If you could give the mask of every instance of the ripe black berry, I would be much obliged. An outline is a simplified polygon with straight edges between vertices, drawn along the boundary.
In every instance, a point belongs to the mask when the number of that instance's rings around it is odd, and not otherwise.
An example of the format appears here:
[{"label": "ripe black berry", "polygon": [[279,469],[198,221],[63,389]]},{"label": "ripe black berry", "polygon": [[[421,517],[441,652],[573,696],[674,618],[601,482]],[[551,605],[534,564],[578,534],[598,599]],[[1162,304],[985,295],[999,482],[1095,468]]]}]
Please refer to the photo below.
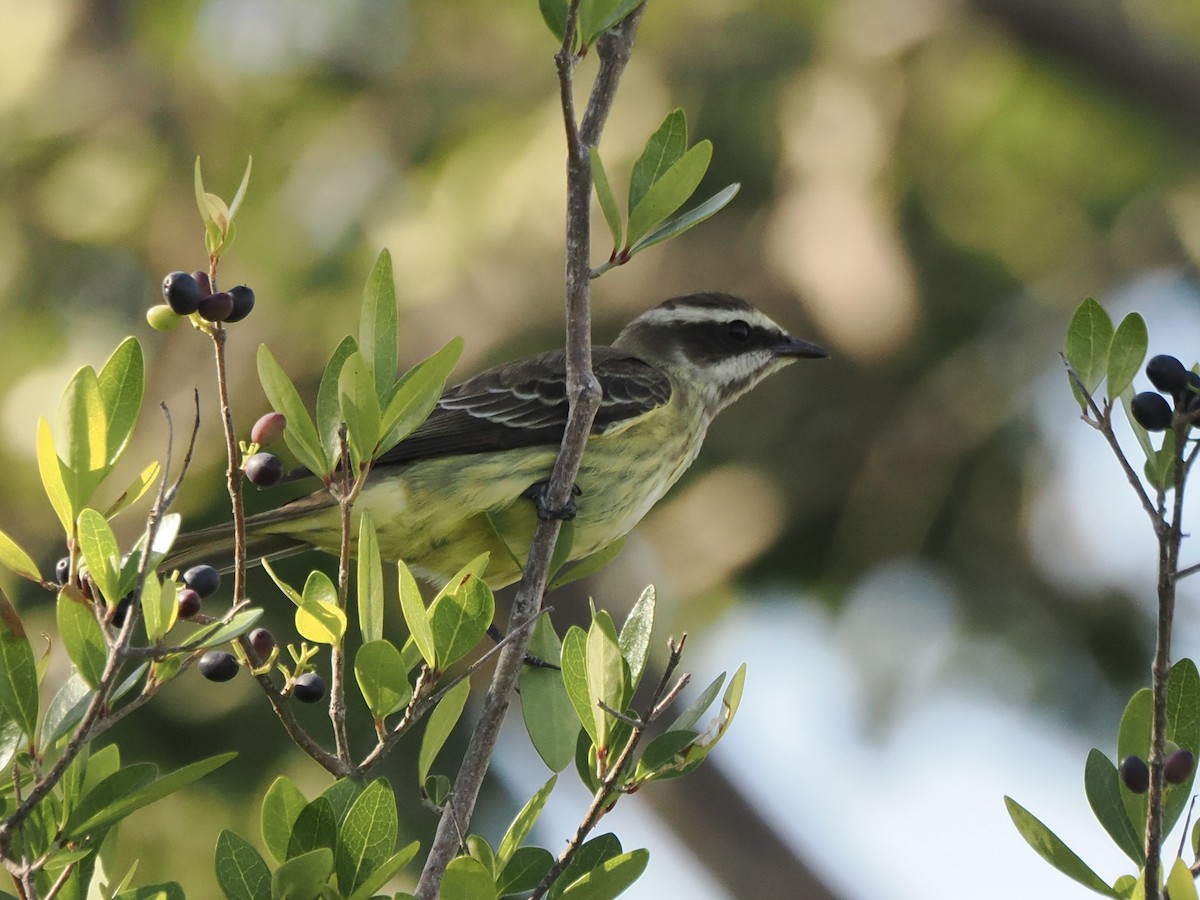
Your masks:
[{"label": "ripe black berry", "polygon": [[1148,361],[1145,370],[1147,376],[1157,390],[1176,396],[1183,390],[1186,382],[1187,370],[1178,358],[1168,355],[1156,355]]},{"label": "ripe black berry", "polygon": [[177,608],[179,617],[185,619],[189,619],[196,615],[201,611],[202,603],[202,599],[199,593],[195,589],[188,587],[181,588],[177,595]]},{"label": "ripe black berry", "polygon": [[132,604],[132,593],[122,598],[117,604],[113,611],[111,618],[112,627],[119,629],[123,627],[129,610]]},{"label": "ripe black berry", "polygon": [[272,412],[263,415],[257,420],[251,431],[251,441],[262,447],[268,446],[280,437],[286,429],[287,419],[282,413]]},{"label": "ripe black berry", "polygon": [[276,641],[269,630],[260,627],[252,630],[248,635],[248,640],[259,662],[266,662],[276,647]]},{"label": "ripe black berry", "polygon": [[1183,784],[1191,775],[1195,766],[1195,757],[1189,750],[1179,749],[1169,753],[1164,761],[1164,779],[1171,784]]},{"label": "ripe black berry", "polygon": [[245,464],[244,469],[245,474],[249,481],[259,487],[269,487],[276,484],[281,480],[283,473],[283,464],[280,458],[268,452],[260,452],[250,457]]},{"label": "ripe black berry", "polygon": [[294,681],[293,694],[298,701],[306,703],[317,703],[324,697],[326,688],[323,679],[314,672],[309,672],[300,676]]},{"label": "ripe black berry", "polygon": [[55,568],[55,574],[56,582],[60,585],[66,584],[69,575],[70,567],[70,557],[64,557],[57,561]]},{"label": "ripe black berry", "polygon": [[1170,425],[1172,416],[1171,406],[1163,396],[1154,392],[1143,392],[1136,395],[1131,402],[1131,410],[1134,420],[1148,431],[1153,432],[1165,431]]},{"label": "ripe black berry", "polygon": [[211,322],[220,322],[227,321],[234,309],[234,303],[232,295],[228,292],[218,292],[208,295],[199,301],[198,311],[201,318]]},{"label": "ripe black berry", "polygon": [[188,315],[198,310],[203,295],[200,286],[192,275],[184,272],[173,272],[165,277],[162,287],[163,297],[173,310],[181,316]]},{"label": "ripe black berry", "polygon": [[207,296],[212,293],[212,289],[209,275],[206,271],[200,270],[192,273],[192,277],[196,280],[201,292],[201,296]]},{"label": "ripe black berry", "polygon": [[209,651],[201,656],[198,665],[199,670],[202,676],[211,681],[218,682],[227,682],[236,676],[240,667],[238,661],[232,654],[225,651]]},{"label": "ripe black berry", "polygon": [[233,305],[232,312],[224,319],[228,323],[233,323],[245,319],[253,309],[255,301],[255,295],[252,289],[244,285],[239,285],[232,288],[229,292],[233,299]]},{"label": "ripe black berry", "polygon": [[1119,775],[1122,782],[1127,789],[1136,794],[1141,794],[1147,792],[1149,785],[1149,770],[1145,762],[1137,756],[1128,756],[1121,761],[1118,768]]},{"label": "ripe black berry", "polygon": [[214,567],[207,565],[198,565],[187,570],[183,575],[183,580],[186,585],[194,590],[203,598],[209,597],[218,590],[220,583],[220,575]]}]

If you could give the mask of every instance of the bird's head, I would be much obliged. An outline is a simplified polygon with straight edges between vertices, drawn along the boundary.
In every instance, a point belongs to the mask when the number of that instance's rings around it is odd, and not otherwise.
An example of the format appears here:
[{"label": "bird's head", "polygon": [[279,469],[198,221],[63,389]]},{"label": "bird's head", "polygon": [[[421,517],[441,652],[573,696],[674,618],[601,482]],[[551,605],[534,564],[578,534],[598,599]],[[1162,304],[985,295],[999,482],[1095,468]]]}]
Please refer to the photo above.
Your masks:
[{"label": "bird's head", "polygon": [[829,354],[820,346],[794,337],[749,303],[731,295],[716,292],[685,295],[666,300],[633,320],[621,332],[612,345],[666,371],[677,385],[697,393],[713,416],[769,375],[799,358],[826,358]]}]

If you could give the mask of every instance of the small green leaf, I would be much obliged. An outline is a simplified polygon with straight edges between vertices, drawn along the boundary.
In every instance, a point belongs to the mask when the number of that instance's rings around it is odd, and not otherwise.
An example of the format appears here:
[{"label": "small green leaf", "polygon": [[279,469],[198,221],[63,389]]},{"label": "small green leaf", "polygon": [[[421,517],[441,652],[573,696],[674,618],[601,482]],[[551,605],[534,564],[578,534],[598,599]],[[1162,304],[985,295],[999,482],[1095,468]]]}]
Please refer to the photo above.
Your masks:
[{"label": "small green leaf", "polygon": [[245,197],[248,187],[252,166],[252,156],[248,156],[248,161],[238,188],[229,206],[229,216],[232,221],[240,207]]},{"label": "small green leaf", "polygon": [[[590,46],[602,34],[617,24],[641,4],[644,0],[592,0],[581,4],[581,30],[585,45]],[[588,14],[585,27],[583,21],[583,10],[587,10]]]},{"label": "small green leaf", "polygon": [[668,219],[647,234],[633,246],[629,248],[628,254],[629,258],[648,248],[676,237],[711,217],[731,202],[740,189],[740,183],[732,183],[716,194],[686,212]]},{"label": "small green leaf", "polygon": [[612,237],[614,253],[622,247],[623,225],[617,202],[606,173],[597,147],[593,146],[589,148],[591,174],[598,201]]},{"label": "small green leaf", "polygon": [[700,718],[716,698],[726,678],[726,674],[722,673],[710,683],[696,700],[686,708],[668,728],[667,731],[682,731],[691,730],[695,728]]},{"label": "small green leaf", "polygon": [[626,690],[626,667],[621,655],[615,628],[607,611],[600,610],[593,613],[593,620],[587,636],[587,678],[589,703],[598,739],[596,743],[598,750],[609,750],[610,740],[616,721],[611,714],[599,706],[600,700],[612,709],[623,709]]},{"label": "small green leaf", "polygon": [[487,840],[478,834],[469,834],[465,841],[465,848],[468,854],[482,863],[487,870],[494,876],[498,874],[498,868],[496,862],[495,854]]},{"label": "small green leaf", "polygon": [[494,596],[491,590],[481,578],[471,576],[461,583],[458,589],[452,593],[442,593],[432,604],[429,611],[429,620],[437,660],[436,667],[441,672],[471,651],[484,637],[494,618],[495,606]]},{"label": "small green leaf", "polygon": [[360,517],[357,553],[357,593],[359,626],[364,643],[381,640],[383,636],[384,598],[383,571],[376,529],[369,511],[364,509]]},{"label": "small green leaf", "polygon": [[327,882],[333,873],[334,863],[334,853],[331,848],[322,846],[313,850],[298,854],[290,858],[276,870],[272,877],[271,893],[273,898],[288,900],[292,898],[313,898],[313,900],[325,900],[331,895],[315,890],[316,886],[323,885]]},{"label": "small green leaf", "polygon": [[57,627],[67,653],[82,678],[94,689],[101,681],[107,656],[107,644],[90,605],[75,588],[68,587],[59,592],[56,609]]},{"label": "small green leaf", "polygon": [[227,900],[271,900],[271,873],[266,863],[254,847],[236,834],[228,830],[222,830],[218,837],[215,854],[215,871],[218,884]]},{"label": "small green leaf", "polygon": [[269,562],[264,559],[262,565],[264,569],[278,588],[298,607],[302,605],[304,599],[300,592],[279,577]]},{"label": "small green leaf", "polygon": [[172,579],[160,584],[156,573],[150,572],[144,583],[140,598],[143,620],[148,640],[152,643],[156,642],[168,632],[174,625],[178,615],[177,591],[179,587]]},{"label": "small green leaf", "polygon": [[426,729],[421,742],[418,759],[418,782],[424,783],[435,759],[449,737],[462,714],[470,689],[469,679],[463,679],[443,696],[428,717]]},{"label": "small green leaf", "polygon": [[338,780],[324,790],[320,796],[330,803],[336,823],[340,826],[354,803],[365,787],[361,782],[351,778],[347,777]]},{"label": "small green leaf", "polygon": [[1061,872],[1091,890],[1109,897],[1120,896],[1111,888],[1046,826],[1012,799],[1006,796],[1005,803],[1012,821],[1027,843],[1044,859]]},{"label": "small green leaf", "polygon": [[451,860],[445,871],[441,888],[441,897],[457,900],[495,900],[497,893],[496,885],[490,872],[477,860],[469,856],[460,856]]},{"label": "small green leaf", "polygon": [[436,808],[442,808],[448,799],[451,788],[449,777],[442,775],[434,775],[428,777],[422,785],[423,790],[429,803]]},{"label": "small green leaf", "polygon": [[373,376],[364,358],[357,350],[346,359],[339,375],[338,388],[341,418],[347,427],[347,437],[352,463],[356,472],[362,472],[372,459],[374,449],[380,438],[380,420],[381,412]]},{"label": "small green leaf", "polygon": [[1166,882],[1166,895],[1172,900],[1199,900],[1195,879],[1186,863],[1180,858],[1175,858]]},{"label": "small green leaf", "polygon": [[116,604],[122,597],[119,574],[120,566],[120,550],[115,536],[107,521],[101,514],[90,508],[85,508],[80,512],[78,525],[79,545],[91,577],[110,606]]},{"label": "small green leaf", "polygon": [[566,900],[611,900],[626,890],[642,875],[649,861],[649,851],[645,849],[637,849],[606,860],[569,885],[560,896]]},{"label": "small green leaf", "polygon": [[552,33],[560,42],[564,39],[568,5],[566,0],[539,0],[539,7],[545,23]]},{"label": "small green leaf", "polygon": [[[369,876],[365,879],[355,891],[350,895],[349,900],[369,900],[383,888],[395,875],[412,861],[419,849],[419,842],[414,841],[388,858]],[[395,894],[396,899],[404,895]]]},{"label": "small green leaf", "polygon": [[356,679],[363,697],[374,718],[379,721],[404,708],[412,698],[412,688],[409,683],[400,653],[392,643],[383,639],[364,643],[355,655],[354,670]]},{"label": "small green leaf", "polygon": [[428,418],[445,389],[445,383],[461,355],[464,345],[463,338],[454,338],[438,351],[415,366],[399,379],[392,394],[387,400],[382,416],[379,433],[381,437],[375,454],[382,455],[404,439]]},{"label": "small green leaf", "polygon": [[340,643],[346,631],[347,621],[345,613],[335,605],[327,602],[305,600],[295,614],[295,626],[298,633],[306,639],[320,644],[335,645]]},{"label": "small green leaf", "polygon": [[343,421],[339,388],[340,375],[345,362],[350,356],[359,350],[354,338],[347,336],[340,343],[334,351],[326,365],[318,389],[316,404],[316,427],[327,459],[334,463],[340,459],[340,445],[338,430]]},{"label": "small green leaf", "polygon": [[36,731],[39,705],[38,700],[38,673],[33,651],[17,612],[5,594],[0,589],[0,706],[8,717],[17,722],[26,737],[32,741]]},{"label": "small green leaf", "polygon": [[522,846],[531,831],[555,786],[558,775],[552,775],[548,781],[530,798],[512,822],[501,841],[497,853],[497,859],[501,870],[506,866],[518,848]]},{"label": "small green leaf", "polygon": [[437,655],[428,613],[421,596],[419,587],[411,572],[403,562],[398,562],[399,596],[402,612],[413,639],[426,663],[432,667],[436,665]]},{"label": "small green leaf", "polygon": [[588,840],[579,848],[566,868],[547,893],[547,900],[554,900],[562,894],[563,890],[587,872],[599,867],[602,863],[618,856],[622,853],[622,846],[615,834],[609,832]]},{"label": "small green leaf", "polygon": [[359,345],[379,391],[378,398],[380,402],[388,395],[397,378],[399,352],[396,295],[391,255],[387,249],[383,249],[375,262],[364,290],[359,331]]},{"label": "small green leaf", "polygon": [[560,664],[565,691],[578,718],[594,744],[599,744],[599,736],[592,710],[592,702],[588,687],[587,652],[587,633],[577,626],[571,626],[563,637]]},{"label": "small green leaf", "polygon": [[107,463],[110,467],[118,460],[127,446],[137,422],[144,394],[144,360],[140,345],[135,338],[129,337],[120,344],[106,362],[98,375],[98,386],[107,424],[107,431],[105,443],[107,450]]},{"label": "small green leaf", "polygon": [[38,422],[37,441],[37,459],[40,477],[48,498],[67,535],[73,534],[76,507],[67,489],[65,468],[57,454],[48,421],[42,416]]},{"label": "small green leaf", "polygon": [[1107,390],[1110,398],[1116,398],[1129,386],[1140,369],[1148,348],[1148,335],[1145,322],[1141,315],[1135,312],[1127,315],[1120,323],[1113,336],[1109,351],[1107,367]]},{"label": "small green leaf", "polygon": [[1137,833],[1130,822],[1121,797],[1120,783],[1116,766],[1099,749],[1091,749],[1085,767],[1085,791],[1090,806],[1096,818],[1118,847],[1139,867],[1144,864],[1145,854]]},{"label": "small green leaf", "polygon": [[82,716],[93,693],[80,674],[74,673],[66,680],[55,694],[47,708],[41,736],[43,748],[51,747],[70,731]]},{"label": "small green leaf", "polygon": [[238,613],[227,623],[215,622],[200,629],[181,642],[181,646],[192,647],[204,645],[215,646],[231,640],[249,631],[262,615],[264,611],[260,608],[248,608]]},{"label": "small green leaf", "polygon": [[108,424],[97,377],[92,367],[83,367],[75,373],[61,397],[58,412],[58,454],[65,464],[64,477],[67,489],[76,508],[85,506],[108,470],[107,434]]},{"label": "small green leaf", "polygon": [[296,388],[265,344],[260,344],[257,356],[257,368],[264,391],[273,409],[286,416],[287,426],[284,435],[286,444],[302,465],[317,475],[327,475],[333,468],[331,461],[327,459],[315,426]]},{"label": "small green leaf", "polygon": [[712,153],[712,143],[706,140],[698,143],[686,152],[671,168],[653,183],[639,203],[630,210],[627,228],[626,243],[631,246],[636,245],[655,225],[673,214],[691,197],[708,169]]},{"label": "small green leaf", "polygon": [[41,582],[41,576],[34,561],[6,534],[0,531],[0,564],[14,573],[35,582]]},{"label": "small green leaf", "polygon": [[629,682],[624,700],[625,705],[629,703],[640,681],[648,659],[653,627],[656,595],[654,587],[651,585],[646,587],[630,611],[622,627],[618,643],[621,653],[629,668]]},{"label": "small green leaf", "polygon": [[[1194,753],[1200,745],[1200,675],[1193,660],[1185,658],[1175,663],[1170,672],[1167,693],[1166,724],[1166,739]],[[1191,796],[1195,773],[1194,769],[1181,784],[1166,784],[1166,800],[1164,808],[1163,834],[1169,833],[1183,813]]]},{"label": "small green leaf", "polygon": [[616,558],[623,549],[626,543],[626,538],[622,536],[602,549],[579,560],[558,574],[551,582],[547,590],[554,590],[589,576],[601,570]]},{"label": "small green leaf", "polygon": [[113,501],[104,511],[104,517],[110,520],[139,500],[150,488],[158,478],[162,468],[158,462],[152,462],[135,478],[128,488]]},{"label": "small green leaf", "polygon": [[695,732],[687,731],[669,731],[654,738],[646,748],[638,762],[635,779],[639,782],[677,777],[694,767],[692,755],[686,752],[694,746],[697,736]]},{"label": "small green leaf", "polygon": [[[527,665],[521,667],[519,678],[522,716],[531,741],[548,768],[556,772],[564,770],[573,761],[579,728],[570,699],[567,695],[561,670]],[[536,625],[527,651],[542,660],[555,661],[561,658],[561,645],[548,616],[542,616]]]},{"label": "small green leaf", "polygon": [[[333,851],[336,846],[338,818],[329,799],[321,795],[306,805],[297,816],[288,843],[286,856],[289,860],[317,849],[324,848]],[[332,874],[332,854],[330,872]]]},{"label": "small green leaf", "polygon": [[263,841],[268,851],[278,864],[286,860],[289,840],[298,817],[307,804],[307,800],[291,780],[283,776],[278,776],[267,791],[262,803],[260,825]]},{"label": "small green leaf", "polygon": [[685,111],[677,108],[669,113],[650,137],[632,170],[628,198],[627,209],[632,211],[638,207],[655,183],[661,179],[684,155],[687,149],[688,131]]},{"label": "small green leaf", "polygon": [[1112,322],[1107,312],[1092,298],[1087,298],[1077,308],[1068,327],[1065,350],[1066,359],[1090,393],[1094,393],[1106,375],[1110,347],[1114,333]]},{"label": "small green leaf", "polygon": [[394,850],[398,833],[398,818],[395,798],[388,782],[381,778],[370,783],[361,793],[350,808],[339,830],[337,847],[335,853],[335,865],[338,886],[343,896],[351,894],[365,883],[376,870],[387,860]]},{"label": "small green leaf", "polygon": [[534,889],[554,864],[554,857],[549,851],[541,847],[525,846],[517,849],[509,861],[501,870],[497,878],[497,891],[500,896],[509,896],[517,894],[524,894]]}]

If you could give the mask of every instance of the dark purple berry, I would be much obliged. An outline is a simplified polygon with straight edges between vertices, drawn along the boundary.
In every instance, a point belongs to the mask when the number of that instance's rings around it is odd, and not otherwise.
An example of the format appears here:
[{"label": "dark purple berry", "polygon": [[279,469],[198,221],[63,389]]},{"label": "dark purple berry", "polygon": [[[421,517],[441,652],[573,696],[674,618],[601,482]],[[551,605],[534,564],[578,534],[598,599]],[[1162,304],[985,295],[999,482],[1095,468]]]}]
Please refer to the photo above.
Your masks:
[{"label": "dark purple berry", "polygon": [[1146,375],[1155,388],[1162,392],[1176,396],[1183,390],[1187,379],[1187,370],[1183,364],[1178,358],[1168,355],[1156,355],[1149,360],[1145,369]]},{"label": "dark purple berry", "polygon": [[263,415],[257,420],[251,431],[251,441],[262,447],[268,446],[280,437],[286,429],[287,419],[282,413],[272,412]]},{"label": "dark purple berry", "polygon": [[1131,402],[1131,410],[1134,420],[1149,432],[1164,432],[1170,426],[1172,415],[1171,407],[1163,396],[1154,392],[1143,392],[1136,395]]},{"label": "dark purple berry", "polygon": [[181,588],[177,595],[177,602],[178,616],[183,619],[190,619],[196,615],[201,611],[202,603],[202,599],[199,593],[192,588],[188,587]]},{"label": "dark purple berry", "polygon": [[255,301],[255,295],[252,289],[244,285],[239,285],[232,288],[229,292],[233,299],[233,305],[232,312],[223,320],[229,323],[237,322],[246,318],[253,309]]},{"label": "dark purple berry", "polygon": [[1118,770],[1121,781],[1128,790],[1136,794],[1141,794],[1147,792],[1149,785],[1149,770],[1146,764],[1141,758],[1132,755],[1123,759],[1119,765]]},{"label": "dark purple berry", "polygon": [[177,314],[184,316],[196,312],[200,305],[203,294],[199,285],[193,276],[185,272],[173,272],[165,277],[162,287],[163,298]]},{"label": "dark purple berry", "polygon": [[229,681],[237,675],[240,666],[237,660],[231,653],[224,651],[209,651],[201,656],[198,665],[201,675],[210,681],[223,682]]},{"label": "dark purple berry", "polygon": [[276,641],[269,630],[260,627],[252,630],[248,635],[248,640],[259,661],[265,663],[270,657],[276,646]]},{"label": "dark purple berry", "polygon": [[60,585],[66,584],[70,571],[70,557],[63,557],[56,563],[55,570],[55,574],[56,582]]},{"label": "dark purple berry", "polygon": [[205,297],[199,302],[198,311],[201,318],[211,322],[222,322],[228,320],[234,309],[233,296],[228,292],[218,292]]},{"label": "dark purple berry", "polygon": [[210,295],[213,291],[212,290],[209,274],[206,271],[200,270],[192,273],[192,277],[197,281],[202,297]]},{"label": "dark purple berry", "polygon": [[280,458],[268,452],[260,452],[250,457],[244,465],[244,472],[249,481],[259,487],[269,487],[276,484],[281,480],[283,473],[283,464]]},{"label": "dark purple berry", "polygon": [[1195,765],[1195,758],[1192,752],[1184,749],[1178,749],[1168,754],[1164,761],[1164,778],[1168,783],[1177,785],[1186,782],[1193,772]]},{"label": "dark purple berry", "polygon": [[214,594],[220,586],[220,575],[216,569],[208,565],[198,565],[187,570],[183,575],[183,580],[187,587],[191,588],[197,592],[201,598],[206,598]]},{"label": "dark purple berry", "polygon": [[293,694],[298,701],[306,703],[317,703],[324,697],[326,688],[323,679],[314,672],[309,672],[300,676],[294,681]]},{"label": "dark purple berry", "polygon": [[125,621],[129,610],[132,604],[132,593],[122,598],[117,604],[112,613],[111,620],[112,627],[119,629],[124,627]]}]

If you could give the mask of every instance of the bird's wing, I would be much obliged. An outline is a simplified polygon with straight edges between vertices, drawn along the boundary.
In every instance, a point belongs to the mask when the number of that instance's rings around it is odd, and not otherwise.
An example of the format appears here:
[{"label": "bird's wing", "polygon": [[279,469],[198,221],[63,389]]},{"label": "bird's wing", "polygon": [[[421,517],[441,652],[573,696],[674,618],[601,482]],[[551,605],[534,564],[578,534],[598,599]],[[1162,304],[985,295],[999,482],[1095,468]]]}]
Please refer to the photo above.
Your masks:
[{"label": "bird's wing", "polygon": [[[563,351],[554,351],[488,370],[446,391],[425,423],[377,461],[376,465],[395,465],[432,457],[538,446],[557,446],[561,441],[569,411],[565,387],[565,367]],[[628,422],[670,401],[671,383],[667,377],[643,361],[611,348],[593,348],[593,370],[603,390],[603,399],[592,427],[592,434],[600,434]]]}]

